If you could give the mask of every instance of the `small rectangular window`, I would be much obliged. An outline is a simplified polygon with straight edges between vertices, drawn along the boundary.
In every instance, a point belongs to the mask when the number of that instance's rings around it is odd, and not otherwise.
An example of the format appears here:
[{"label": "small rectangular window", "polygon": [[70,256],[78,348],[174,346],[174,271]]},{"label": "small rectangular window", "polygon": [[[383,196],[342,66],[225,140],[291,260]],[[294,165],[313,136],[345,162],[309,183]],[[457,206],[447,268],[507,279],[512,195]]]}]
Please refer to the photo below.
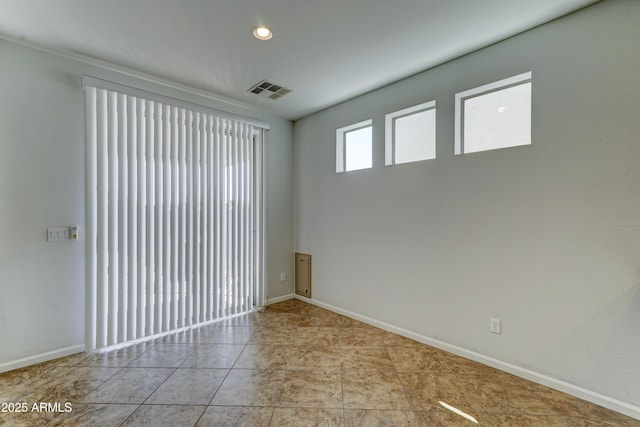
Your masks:
[{"label": "small rectangular window", "polygon": [[385,165],[405,163],[436,158],[436,101],[421,104],[385,115]]},{"label": "small rectangular window", "polygon": [[372,119],[362,121],[336,130],[336,173],[372,168]]},{"label": "small rectangular window", "polygon": [[529,72],[456,94],[455,105],[455,155],[531,144],[531,84],[532,74]]}]

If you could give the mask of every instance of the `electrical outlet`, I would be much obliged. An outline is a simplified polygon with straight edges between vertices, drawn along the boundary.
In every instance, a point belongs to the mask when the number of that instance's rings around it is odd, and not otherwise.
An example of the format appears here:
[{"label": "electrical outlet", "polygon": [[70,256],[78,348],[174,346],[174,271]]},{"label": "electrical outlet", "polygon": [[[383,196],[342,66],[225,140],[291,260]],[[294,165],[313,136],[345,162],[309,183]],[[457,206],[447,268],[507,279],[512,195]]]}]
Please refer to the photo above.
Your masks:
[{"label": "electrical outlet", "polygon": [[280,275],[280,281],[283,282],[286,280],[286,274],[285,272],[281,272]]},{"label": "electrical outlet", "polygon": [[490,331],[493,333],[497,334],[501,334],[501,320],[497,318],[491,318],[490,321]]}]

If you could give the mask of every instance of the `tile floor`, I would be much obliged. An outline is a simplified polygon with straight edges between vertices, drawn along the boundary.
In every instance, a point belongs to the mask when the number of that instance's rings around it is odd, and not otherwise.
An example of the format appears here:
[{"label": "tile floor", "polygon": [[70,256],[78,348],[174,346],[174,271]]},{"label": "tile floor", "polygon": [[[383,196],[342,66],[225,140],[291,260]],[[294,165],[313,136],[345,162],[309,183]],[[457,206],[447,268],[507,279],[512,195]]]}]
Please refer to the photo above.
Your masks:
[{"label": "tile floor", "polygon": [[[0,402],[61,402],[59,410],[21,413],[0,413],[0,425],[9,426],[313,426],[472,426],[477,424],[446,408],[442,402],[473,417],[481,426],[640,426],[640,422],[570,396],[296,300],[290,300],[269,306],[264,312],[249,314],[164,337],[157,340],[107,352],[83,353],[0,375]],[[72,404],[71,412],[63,412],[66,401]]]}]

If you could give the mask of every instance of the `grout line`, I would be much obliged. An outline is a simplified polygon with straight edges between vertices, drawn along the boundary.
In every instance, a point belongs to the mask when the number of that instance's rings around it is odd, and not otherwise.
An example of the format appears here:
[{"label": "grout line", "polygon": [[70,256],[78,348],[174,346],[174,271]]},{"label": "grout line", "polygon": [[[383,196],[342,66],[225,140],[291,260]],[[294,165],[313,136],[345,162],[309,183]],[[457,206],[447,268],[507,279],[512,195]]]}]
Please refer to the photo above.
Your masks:
[{"label": "grout line", "polygon": [[239,352],[230,368],[229,367],[227,373],[220,383],[216,390],[209,401],[208,406],[212,405],[213,400],[220,389],[224,383],[242,355],[246,349],[254,335],[256,334],[256,330],[252,330],[251,335],[245,344],[243,345],[243,349]]},{"label": "grout line", "polygon": [[[177,372],[178,368],[179,367],[175,367],[171,373],[150,393],[141,404],[141,406],[145,404],[152,395],[170,378],[173,374]],[[145,367],[141,369],[154,369],[154,367]],[[170,368],[163,368],[166,369],[172,369]]]},{"label": "grout line", "polygon": [[[342,412],[343,424],[347,425],[346,424],[345,413],[344,390],[344,382],[342,365],[343,359],[343,348],[340,344],[341,328],[338,326],[338,339],[337,344],[339,356],[339,364],[340,386],[341,390]],[[336,324],[338,325],[338,321]]]},{"label": "grout line", "polygon": [[120,425],[120,427],[124,426],[128,420],[129,419],[142,407],[142,404],[138,404],[138,407],[133,411],[129,415]]},{"label": "grout line", "polygon": [[418,418],[416,414],[416,409],[413,407],[412,400],[400,376],[400,372],[398,372],[396,365],[393,360],[387,346],[384,346],[385,350],[390,360],[395,374],[401,387],[406,400],[408,404],[409,410],[412,414],[417,424],[418,422]]}]

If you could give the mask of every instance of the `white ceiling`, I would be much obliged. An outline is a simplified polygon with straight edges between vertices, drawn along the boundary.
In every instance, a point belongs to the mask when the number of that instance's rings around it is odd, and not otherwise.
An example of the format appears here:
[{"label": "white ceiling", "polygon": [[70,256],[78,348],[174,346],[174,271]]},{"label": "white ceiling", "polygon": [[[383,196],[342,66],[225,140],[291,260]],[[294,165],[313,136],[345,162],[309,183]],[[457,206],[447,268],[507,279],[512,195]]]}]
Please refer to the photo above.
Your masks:
[{"label": "white ceiling", "polygon": [[[249,104],[263,107],[284,118],[296,119],[488,45],[591,4],[599,0],[191,0],[0,0],[0,34],[52,48],[81,54]],[[245,91],[263,78],[290,88],[293,92],[276,101],[255,96]],[[274,32],[273,39],[265,42],[252,39],[251,28],[258,24],[267,24]]]}]

